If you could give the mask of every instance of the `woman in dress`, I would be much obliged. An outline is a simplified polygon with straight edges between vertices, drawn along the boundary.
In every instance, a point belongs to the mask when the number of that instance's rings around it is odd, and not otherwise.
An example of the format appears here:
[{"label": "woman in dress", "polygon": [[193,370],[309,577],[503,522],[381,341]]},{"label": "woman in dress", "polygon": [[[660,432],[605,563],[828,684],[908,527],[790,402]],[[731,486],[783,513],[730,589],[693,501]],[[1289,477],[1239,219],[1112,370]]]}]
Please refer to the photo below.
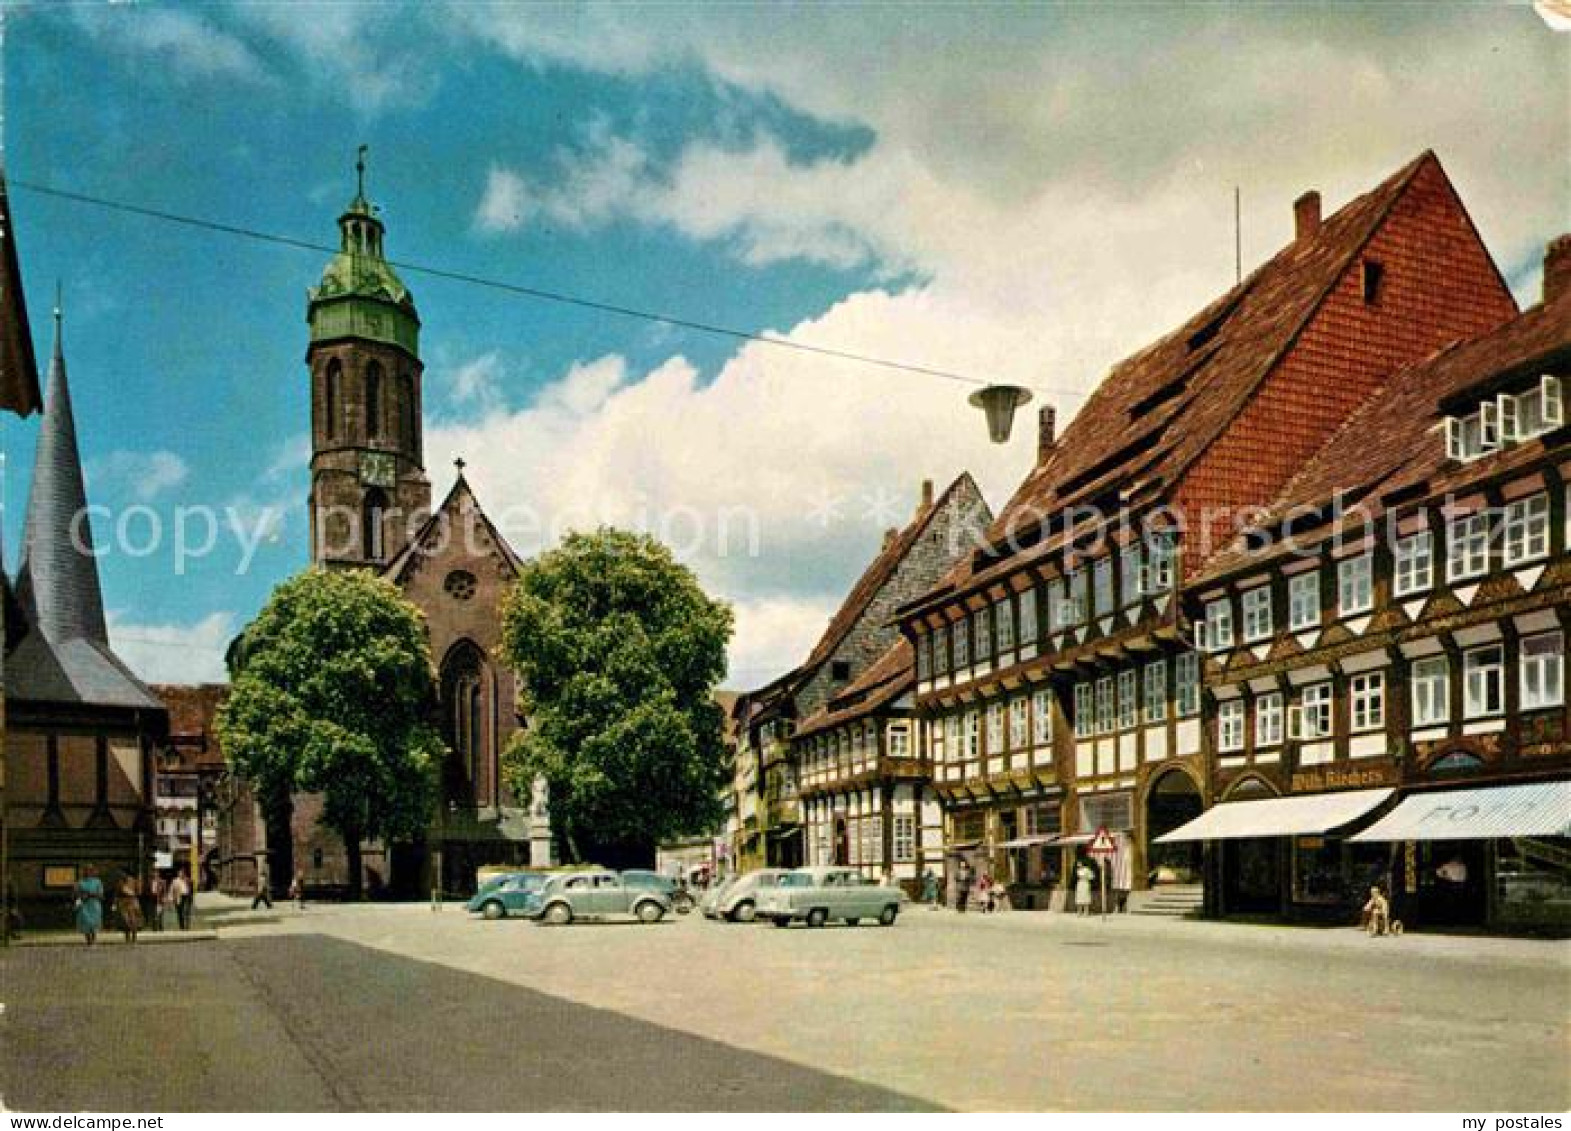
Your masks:
[{"label": "woman in dress", "polygon": [[139,886],[134,876],[125,874],[118,885],[116,900],[116,910],[120,920],[121,927],[126,943],[135,943],[142,925]]},{"label": "woman in dress", "polygon": [[75,886],[76,912],[76,926],[88,945],[93,945],[102,926],[104,889],[102,883],[97,877],[95,867],[86,864]]},{"label": "woman in dress", "polygon": [[1076,865],[1075,874],[1075,896],[1077,915],[1086,916],[1090,915],[1092,882],[1094,878],[1093,870],[1085,860],[1081,859]]}]

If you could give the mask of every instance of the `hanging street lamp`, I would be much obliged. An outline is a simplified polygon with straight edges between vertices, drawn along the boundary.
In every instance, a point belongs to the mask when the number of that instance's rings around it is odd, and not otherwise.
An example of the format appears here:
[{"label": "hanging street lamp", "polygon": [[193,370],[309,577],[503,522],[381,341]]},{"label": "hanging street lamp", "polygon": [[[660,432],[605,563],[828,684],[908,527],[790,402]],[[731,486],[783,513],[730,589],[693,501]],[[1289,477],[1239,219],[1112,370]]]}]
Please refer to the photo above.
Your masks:
[{"label": "hanging street lamp", "polygon": [[968,399],[971,405],[982,409],[986,416],[990,440],[996,444],[1006,443],[1009,439],[1016,410],[1032,399],[1030,391],[1024,387],[1009,385],[989,385],[973,393]]}]

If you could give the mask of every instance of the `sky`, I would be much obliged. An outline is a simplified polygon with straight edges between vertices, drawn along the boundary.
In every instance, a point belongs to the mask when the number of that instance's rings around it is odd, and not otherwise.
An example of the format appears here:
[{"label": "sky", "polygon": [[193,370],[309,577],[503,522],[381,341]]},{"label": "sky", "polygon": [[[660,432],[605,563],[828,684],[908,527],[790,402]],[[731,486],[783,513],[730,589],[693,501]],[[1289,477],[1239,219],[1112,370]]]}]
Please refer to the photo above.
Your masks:
[{"label": "sky", "polygon": [[[1525,5],[658,5],[4,3],[3,142],[25,282],[41,359],[50,353],[54,286],[64,293],[64,342],[89,486],[114,645],[150,681],[221,679],[223,646],[307,558],[308,424],[305,295],[327,260],[321,253],[118,213],[28,190],[29,183],[316,243],[336,242],[335,217],[353,193],[355,147],[370,146],[368,181],[396,260],[987,380],[1025,384],[1066,423],[1110,365],[1176,325],[1234,282],[1234,187],[1246,273],[1289,241],[1293,198],[1316,187],[1330,212],[1427,149],[1435,149],[1521,304],[1537,301],[1543,244],[1571,226],[1571,41]],[[738,615],[728,685],[755,687],[801,661],[889,528],[908,521],[925,478],[943,485],[967,469],[999,508],[1034,460],[1035,418],[1024,414],[1009,445],[990,445],[965,383],[698,332],[404,271],[423,320],[427,467],[440,499],[461,455],[474,490],[522,554],[539,553],[564,530],[615,521],[661,534]],[[4,542],[14,571],[38,422],[4,420]]]}]

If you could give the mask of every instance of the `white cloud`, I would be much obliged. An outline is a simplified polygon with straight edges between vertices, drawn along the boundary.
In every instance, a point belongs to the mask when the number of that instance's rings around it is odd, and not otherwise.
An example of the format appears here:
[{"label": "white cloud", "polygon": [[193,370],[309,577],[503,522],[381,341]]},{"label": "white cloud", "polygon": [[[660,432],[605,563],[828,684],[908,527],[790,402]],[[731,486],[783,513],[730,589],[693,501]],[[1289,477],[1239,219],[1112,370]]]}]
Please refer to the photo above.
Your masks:
[{"label": "white cloud", "polygon": [[152,61],[166,73],[185,79],[260,80],[265,74],[259,59],[242,40],[222,30],[195,12],[179,8],[111,5],[99,7],[78,6],[75,12],[77,26],[94,39],[118,51]]},{"label": "white cloud", "polygon": [[120,612],[111,612],[108,619],[111,644],[116,654],[146,683],[178,683],[227,682],[223,656],[237,631],[237,618],[232,612],[214,612],[196,623],[140,623],[126,620]]},{"label": "white cloud", "polygon": [[164,450],[145,452],[119,450],[89,461],[85,466],[85,473],[90,483],[111,485],[111,489],[124,493],[140,502],[148,502],[185,483],[189,477],[190,467],[178,454]]},{"label": "white cloud", "polygon": [[741,690],[756,688],[783,674],[801,661],[818,640],[835,608],[833,602],[811,599],[767,598],[755,601],[743,600],[734,603],[736,629],[725,686]]}]

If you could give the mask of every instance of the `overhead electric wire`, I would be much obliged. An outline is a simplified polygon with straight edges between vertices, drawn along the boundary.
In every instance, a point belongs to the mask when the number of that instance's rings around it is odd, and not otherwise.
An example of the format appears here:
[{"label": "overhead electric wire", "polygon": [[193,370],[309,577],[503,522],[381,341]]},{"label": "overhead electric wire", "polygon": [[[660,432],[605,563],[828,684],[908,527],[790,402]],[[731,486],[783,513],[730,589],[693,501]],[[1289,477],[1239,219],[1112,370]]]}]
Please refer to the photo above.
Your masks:
[{"label": "overhead electric wire", "polygon": [[[691,331],[794,350],[840,360],[984,387],[994,382],[959,373],[759,333],[572,295],[565,293],[407,261],[388,258],[386,262],[393,267],[427,276],[497,290],[525,297],[629,318],[644,320]],[[82,193],[30,181],[10,179],[11,188],[160,221],[313,252],[336,254],[342,249],[322,243]],[[1082,398],[1083,392],[1028,385],[1035,391],[1062,397]]]}]

